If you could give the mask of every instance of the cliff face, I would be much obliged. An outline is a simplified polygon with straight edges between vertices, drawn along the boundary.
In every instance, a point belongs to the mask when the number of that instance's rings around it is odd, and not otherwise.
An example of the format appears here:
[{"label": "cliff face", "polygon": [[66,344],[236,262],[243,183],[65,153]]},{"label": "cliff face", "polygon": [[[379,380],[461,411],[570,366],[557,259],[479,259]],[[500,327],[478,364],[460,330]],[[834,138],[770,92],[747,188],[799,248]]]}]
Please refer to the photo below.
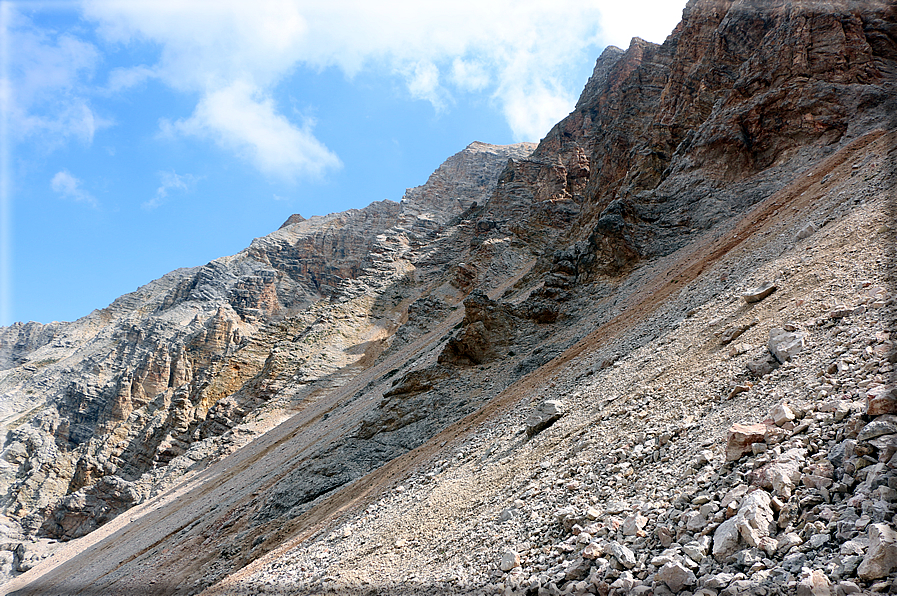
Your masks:
[{"label": "cliff face", "polygon": [[[158,593],[195,593],[293,540],[320,537],[334,515],[379,498],[377,492],[418,465],[430,465],[431,479],[466,459],[441,450],[467,433],[484,432],[464,448],[488,458],[516,458],[512,429],[492,432],[498,416],[512,416],[520,399],[531,401],[537,418],[544,397],[603,400],[602,393],[619,394],[618,363],[653,374],[627,377],[638,400],[653,392],[674,364],[651,365],[677,334],[686,314],[717,307],[744,334],[757,325],[724,299],[758,268],[772,268],[800,227],[838,222],[867,201],[893,200],[893,135],[897,125],[897,6],[892,2],[781,2],[691,0],[675,30],[662,46],[635,39],[628,49],[608,48],[601,56],[574,110],[537,145],[498,147],[476,143],[449,159],[420,187],[409,189],[403,200],[306,220],[298,215],[239,254],[170,274],[73,323],[17,325],[0,331],[0,385],[4,430],[0,492],[10,528],[19,523],[23,533],[66,539],[81,537],[136,505],[161,538],[155,542],[116,518],[115,549],[135,554],[119,563],[83,557],[59,568],[45,586],[65,591],[65,572],[87,587],[128,593],[163,571],[171,574]],[[697,378],[707,392],[728,394],[728,377]],[[559,442],[598,423],[584,414]],[[862,273],[873,287],[891,274],[882,268]],[[650,421],[627,412],[627,421],[644,434]],[[709,375],[736,375],[717,361]],[[700,348],[709,360],[724,358],[719,349]],[[686,411],[660,404],[660,418]],[[727,357],[747,358],[750,346]]]},{"label": "cliff face", "polygon": [[581,255],[608,273],[636,257],[668,253],[681,245],[689,233],[710,228],[730,212],[739,210],[767,195],[795,166],[830,152],[839,143],[873,126],[891,127],[894,123],[895,6],[889,2],[825,3],[690,1],[679,25],[662,47],[635,38],[625,53],[610,47],[601,57],[573,113],[553,128],[534,155],[534,160],[559,161],[564,171],[566,195],[581,198],[583,214],[571,238],[592,244]]}]

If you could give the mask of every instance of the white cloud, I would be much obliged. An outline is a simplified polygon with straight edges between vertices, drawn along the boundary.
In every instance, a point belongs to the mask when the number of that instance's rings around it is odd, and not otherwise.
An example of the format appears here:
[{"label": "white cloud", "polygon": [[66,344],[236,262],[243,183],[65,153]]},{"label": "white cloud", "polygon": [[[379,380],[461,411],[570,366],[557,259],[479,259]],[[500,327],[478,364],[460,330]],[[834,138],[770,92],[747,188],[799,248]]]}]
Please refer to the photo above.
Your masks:
[{"label": "white cloud", "polygon": [[465,60],[459,57],[452,60],[450,79],[454,85],[463,91],[478,91],[483,89],[489,85],[491,79],[487,70],[481,63],[475,60]]},{"label": "white cloud", "polygon": [[555,123],[568,114],[572,107],[562,90],[550,88],[540,84],[533,87],[514,86],[503,90],[505,116],[509,124],[519,137],[526,139],[539,139],[547,133]]},{"label": "white cloud", "polygon": [[30,20],[20,14],[12,7],[7,6],[4,13],[7,19],[4,33],[12,59],[6,71],[8,78],[3,83],[6,90],[12,136],[16,138],[36,138],[41,140],[47,148],[53,149],[73,138],[87,144],[91,143],[97,130],[111,124],[109,120],[99,117],[90,106],[86,81],[93,75],[101,56],[95,46],[67,34],[60,34],[35,27]]},{"label": "white cloud", "polygon": [[120,67],[112,69],[109,73],[106,89],[106,93],[116,93],[143,83],[149,79],[158,77],[158,73],[154,70],[143,65],[133,67]]},{"label": "white cloud", "polygon": [[210,138],[220,145],[241,155],[256,166],[261,172],[289,180],[301,175],[315,177],[322,175],[324,170],[341,166],[339,159],[312,135],[310,122],[298,128],[277,112],[273,101],[259,92],[251,85],[242,81],[236,81],[230,86],[207,93],[201,100],[190,118],[175,122],[170,129],[184,134]]},{"label": "white cloud", "polygon": [[162,171],[158,172],[161,184],[157,189],[156,193],[153,198],[143,203],[141,207],[147,210],[155,209],[165,202],[170,190],[179,190],[185,192],[191,190],[198,178],[190,174],[180,175],[173,171]]},{"label": "white cloud", "polygon": [[601,2],[603,42],[626,49],[629,45],[632,37],[638,37],[656,43],[662,43],[681,19],[685,1],[653,0],[631,0],[627,2]]},{"label": "white cloud", "polygon": [[440,87],[439,78],[439,69],[431,62],[427,61],[423,61],[412,65],[406,74],[408,90],[413,98],[429,101],[437,111],[443,110],[446,105],[446,92]]},{"label": "white cloud", "polygon": [[88,192],[82,188],[82,181],[75,177],[67,170],[62,170],[53,177],[50,184],[51,189],[65,198],[78,202],[87,204],[94,208],[98,207],[98,201]]},{"label": "white cloud", "polygon": [[[483,92],[500,106],[516,138],[535,141],[572,108],[584,81],[573,79],[574,65],[596,58],[605,45],[612,43],[626,47],[634,34],[658,43],[674,28],[686,0],[631,0],[623,5],[615,0],[580,1],[456,0],[450,3],[409,2],[405,0],[358,1],[346,0],[218,0],[214,3],[196,0],[83,0],[85,16],[99,23],[100,35],[114,42],[140,41],[160,44],[159,63],[116,73],[109,85],[124,87],[152,76],[179,90],[200,95],[194,115],[169,131],[204,135],[244,155],[262,171],[281,174],[286,170],[315,175],[337,165],[336,157],[315,138],[307,125],[297,126],[281,114],[271,98],[276,87],[298,66],[322,69],[336,66],[350,77],[365,69],[376,69],[403,79],[410,97],[431,102],[437,111],[453,104],[453,92]],[[239,105],[248,109],[244,112],[232,110]]]}]

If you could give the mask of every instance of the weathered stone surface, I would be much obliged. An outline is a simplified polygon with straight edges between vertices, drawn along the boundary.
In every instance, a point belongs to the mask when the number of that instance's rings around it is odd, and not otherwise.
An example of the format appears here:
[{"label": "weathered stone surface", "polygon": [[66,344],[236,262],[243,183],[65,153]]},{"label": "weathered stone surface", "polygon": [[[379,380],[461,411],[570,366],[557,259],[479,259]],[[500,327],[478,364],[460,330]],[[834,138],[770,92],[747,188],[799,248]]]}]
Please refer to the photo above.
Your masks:
[{"label": "weathered stone surface", "polygon": [[770,414],[773,420],[777,426],[781,426],[788,422],[792,421],[796,418],[795,414],[787,403],[780,403],[773,408]]},{"label": "weathered stone surface", "polygon": [[798,596],[833,596],[833,592],[831,584],[825,574],[819,570],[813,570],[809,575],[798,583],[796,592]]},{"label": "weathered stone surface", "polygon": [[624,536],[635,536],[639,531],[643,530],[649,519],[639,514],[635,514],[626,518],[623,522],[621,528]]},{"label": "weathered stone surface", "polygon": [[729,461],[734,461],[751,452],[751,444],[764,441],[767,427],[762,424],[745,425],[741,424],[735,424],[727,431],[726,458]]},{"label": "weathered stone surface", "polygon": [[607,553],[616,558],[619,563],[625,568],[630,569],[636,565],[637,560],[632,550],[627,547],[616,542],[611,542],[607,548]]},{"label": "weathered stone surface", "polygon": [[868,551],[857,569],[857,575],[864,580],[872,580],[885,577],[897,568],[897,533],[892,525],[881,523],[869,524],[867,531],[869,543]]},{"label": "weathered stone surface", "polygon": [[883,415],[878,418],[868,423],[862,428],[857,436],[857,440],[862,441],[867,441],[883,435],[888,435],[897,433],[897,416],[891,415]]},{"label": "weathered stone surface", "polygon": [[103,477],[89,488],[79,490],[65,497],[49,518],[45,521],[42,529],[50,536],[57,538],[70,539],[84,536],[140,501],[142,496],[138,486],[113,475]]},{"label": "weathered stone surface", "polygon": [[807,333],[799,332],[789,332],[779,328],[772,328],[769,332],[768,348],[778,362],[784,363],[790,360],[803,350]]},{"label": "weathered stone surface", "polygon": [[801,482],[801,470],[805,456],[805,452],[797,447],[783,453],[772,462],[751,472],[751,483],[773,492],[786,500],[790,498],[796,486]]},{"label": "weathered stone surface", "polygon": [[865,396],[866,402],[866,414],[870,416],[876,416],[886,414],[897,414],[897,389],[893,386],[879,386],[868,391]]},{"label": "weathered stone surface", "polygon": [[518,553],[514,551],[505,551],[502,555],[500,562],[500,569],[505,572],[511,571],[513,569],[520,566],[520,557]]},{"label": "weathered stone surface", "polygon": [[746,367],[750,372],[758,377],[762,377],[769,374],[777,368],[779,364],[778,360],[771,354],[766,354],[747,363]]},{"label": "weathered stone surface", "polygon": [[771,508],[771,499],[768,493],[762,490],[757,490],[748,494],[743,501],[735,518],[735,525],[745,543],[752,547],[758,547],[762,538],[775,535],[776,531],[775,515]]},{"label": "weathered stone surface", "polygon": [[757,287],[749,290],[742,295],[742,298],[748,303],[755,303],[760,301],[767,297],[777,290],[777,286],[772,282],[766,282]]},{"label": "weathered stone surface", "polygon": [[677,562],[672,562],[664,564],[656,573],[655,577],[658,581],[662,581],[675,593],[680,592],[683,588],[694,584],[696,580],[694,573]]},{"label": "weathered stone surface", "polygon": [[727,560],[739,550],[740,532],[737,523],[737,519],[733,517],[720,524],[714,532],[713,541],[713,555],[718,561],[722,562]]},{"label": "weathered stone surface", "polygon": [[527,419],[526,424],[526,435],[532,437],[547,428],[562,417],[566,411],[563,402],[556,400],[546,400],[535,409]]}]

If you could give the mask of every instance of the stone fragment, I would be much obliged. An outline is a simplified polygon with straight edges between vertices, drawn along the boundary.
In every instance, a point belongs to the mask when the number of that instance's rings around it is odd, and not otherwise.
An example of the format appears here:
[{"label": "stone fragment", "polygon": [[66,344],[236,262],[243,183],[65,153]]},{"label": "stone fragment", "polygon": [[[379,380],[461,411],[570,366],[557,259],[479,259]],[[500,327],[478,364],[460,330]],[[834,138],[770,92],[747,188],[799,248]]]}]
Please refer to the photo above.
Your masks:
[{"label": "stone fragment", "polygon": [[767,297],[777,289],[777,286],[772,282],[766,282],[754,288],[753,288],[742,294],[742,298],[748,303],[755,303],[760,301]]},{"label": "stone fragment", "polygon": [[563,416],[565,412],[564,405],[560,400],[547,400],[540,405],[528,418],[526,422],[526,432],[527,436],[532,437],[547,428]]},{"label": "stone fragment", "polygon": [[751,350],[753,346],[747,343],[743,342],[738,342],[740,343],[735,343],[730,346],[727,353],[729,357],[734,357],[746,353]]},{"label": "stone fragment", "polygon": [[837,584],[835,592],[836,596],[848,596],[852,594],[857,594],[861,592],[860,587],[856,583],[847,580],[843,580]]},{"label": "stone fragment", "polygon": [[698,511],[692,511],[687,514],[685,519],[686,523],[686,529],[691,532],[700,532],[707,524],[707,519]]},{"label": "stone fragment", "polygon": [[775,533],[776,529],[775,516],[770,506],[771,500],[769,494],[762,490],[757,490],[747,495],[743,502],[735,519],[737,528],[741,536],[750,547],[758,547],[761,539]]},{"label": "stone fragment", "polygon": [[844,556],[857,555],[861,555],[865,554],[866,546],[861,540],[853,539],[845,542],[840,546],[839,553]]},{"label": "stone fragment", "polygon": [[758,548],[767,554],[767,556],[772,556],[777,550],[778,546],[778,542],[771,537],[764,537],[759,540]]},{"label": "stone fragment", "polygon": [[793,421],[785,424],[782,428],[778,427],[773,424],[767,426],[764,439],[767,445],[772,446],[782,442],[782,441],[790,436],[790,432],[788,428],[793,425]]},{"label": "stone fragment", "polygon": [[599,558],[603,554],[603,550],[601,546],[598,542],[591,542],[582,550],[581,555],[583,558],[592,560]]},{"label": "stone fragment", "polygon": [[789,332],[779,328],[772,328],[769,332],[768,349],[778,362],[783,363],[789,361],[801,351],[803,350],[807,334],[802,332]]},{"label": "stone fragment", "polygon": [[565,574],[566,581],[574,581],[582,579],[586,577],[591,567],[591,562],[583,557],[577,557],[567,568]]},{"label": "stone fragment", "polygon": [[752,386],[748,384],[743,384],[741,385],[735,385],[730,391],[728,395],[728,399],[731,399],[736,396],[742,393],[748,392]]},{"label": "stone fragment", "polygon": [[707,464],[712,463],[714,458],[713,452],[707,449],[705,449],[700,451],[696,457],[695,463],[695,467],[702,467]]},{"label": "stone fragment", "polygon": [[683,552],[691,558],[694,562],[700,563],[710,552],[712,541],[712,537],[709,535],[702,535],[683,546]]},{"label": "stone fragment", "polygon": [[797,240],[801,240],[807,238],[816,232],[818,228],[813,222],[809,222],[797,232]]},{"label": "stone fragment", "polygon": [[770,413],[770,416],[777,426],[782,426],[786,423],[795,420],[796,416],[794,412],[787,403],[782,402],[773,407]]},{"label": "stone fragment", "polygon": [[770,373],[778,367],[779,363],[772,354],[767,354],[747,363],[746,368],[750,372],[758,377],[762,377]]},{"label": "stone fragment", "polygon": [[883,523],[877,523],[868,525],[867,532],[869,543],[866,555],[857,570],[857,576],[866,581],[874,580],[885,577],[897,568],[897,533],[890,525]]},{"label": "stone fragment", "polygon": [[[733,503],[737,504],[740,499],[746,494],[749,488],[746,484],[739,484],[728,491],[724,496],[720,503],[721,508],[726,508]],[[737,505],[735,508],[737,513]]]},{"label": "stone fragment", "polygon": [[818,490],[825,488],[826,489],[830,488],[833,484],[833,480],[830,478],[809,474],[805,474],[800,478],[803,485],[809,488],[814,488]]},{"label": "stone fragment", "polygon": [[723,562],[736,553],[739,549],[738,545],[740,538],[739,528],[736,525],[737,518],[734,517],[725,521],[718,526],[714,532],[712,554],[718,561]]},{"label": "stone fragment", "polygon": [[515,519],[520,516],[520,512],[518,509],[511,507],[513,508],[506,508],[501,511],[498,517],[498,522],[503,522]]},{"label": "stone fragment", "polygon": [[855,309],[849,307],[843,306],[839,306],[830,311],[828,316],[832,319],[841,319],[852,315],[855,313]]},{"label": "stone fragment", "polygon": [[885,385],[873,388],[866,392],[866,409],[865,413],[870,416],[877,416],[885,414],[897,414],[897,387]]},{"label": "stone fragment", "polygon": [[897,434],[897,416],[887,415],[874,420],[867,424],[862,428],[857,436],[857,440],[866,441],[884,435]]},{"label": "stone fragment", "polygon": [[813,570],[809,575],[798,583],[796,590],[797,596],[833,596],[830,582],[824,573],[819,570]]},{"label": "stone fragment", "polygon": [[621,529],[624,536],[633,536],[637,535],[639,531],[643,530],[649,519],[639,514],[635,514],[624,519]]},{"label": "stone fragment", "polygon": [[762,424],[744,425],[736,423],[729,428],[727,437],[726,454],[727,461],[735,461],[739,459],[744,455],[751,452],[751,444],[764,441],[766,430],[766,426]]},{"label": "stone fragment", "polygon": [[735,578],[734,574],[725,572],[720,572],[707,578],[704,582],[704,587],[715,590],[727,587]]},{"label": "stone fragment", "polygon": [[721,344],[726,345],[733,341],[754,325],[757,321],[751,321],[753,322],[739,325],[735,325],[727,328],[719,334],[719,339]]},{"label": "stone fragment", "polygon": [[508,572],[515,568],[520,566],[521,562],[519,554],[512,550],[503,552],[500,562],[500,569],[504,572]]},{"label": "stone fragment", "polygon": [[663,581],[674,593],[678,593],[686,586],[692,585],[696,582],[696,578],[693,572],[677,562],[669,562],[662,566],[655,574],[656,581]]},{"label": "stone fragment", "polygon": [[610,586],[613,589],[618,593],[630,594],[632,589],[634,588],[637,582],[630,571],[623,571],[620,575]]},{"label": "stone fragment", "polygon": [[750,477],[752,483],[765,489],[772,490],[779,496],[786,500],[790,498],[795,487],[801,478],[801,468],[804,457],[804,450],[795,448],[787,451],[765,466],[751,472]]},{"label": "stone fragment", "polygon": [[628,569],[633,568],[637,562],[635,555],[632,550],[616,542],[611,542],[608,546],[609,555],[610,554],[615,557],[622,566]]}]

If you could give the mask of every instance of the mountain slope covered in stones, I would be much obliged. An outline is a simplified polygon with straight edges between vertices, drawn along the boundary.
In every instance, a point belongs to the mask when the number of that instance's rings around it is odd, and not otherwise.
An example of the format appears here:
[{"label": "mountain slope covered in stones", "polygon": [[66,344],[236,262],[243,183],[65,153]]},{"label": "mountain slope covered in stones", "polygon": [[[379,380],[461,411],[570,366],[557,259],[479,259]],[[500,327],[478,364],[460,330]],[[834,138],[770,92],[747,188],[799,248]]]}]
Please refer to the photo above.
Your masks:
[{"label": "mountain slope covered in stones", "polygon": [[474,142],[402,199],[306,221],[297,215],[238,255],[170,274],[74,323],[18,325],[0,330],[3,443],[4,571],[19,575],[3,587],[20,594],[473,593],[515,594],[842,593],[889,590],[897,574],[897,540],[893,519],[897,497],[897,396],[894,391],[894,238],[897,134],[897,6],[892,2],[780,2],[691,0],[677,27],[662,46],[635,39],[628,49],[607,48],[573,111],[536,146],[495,147]]}]

